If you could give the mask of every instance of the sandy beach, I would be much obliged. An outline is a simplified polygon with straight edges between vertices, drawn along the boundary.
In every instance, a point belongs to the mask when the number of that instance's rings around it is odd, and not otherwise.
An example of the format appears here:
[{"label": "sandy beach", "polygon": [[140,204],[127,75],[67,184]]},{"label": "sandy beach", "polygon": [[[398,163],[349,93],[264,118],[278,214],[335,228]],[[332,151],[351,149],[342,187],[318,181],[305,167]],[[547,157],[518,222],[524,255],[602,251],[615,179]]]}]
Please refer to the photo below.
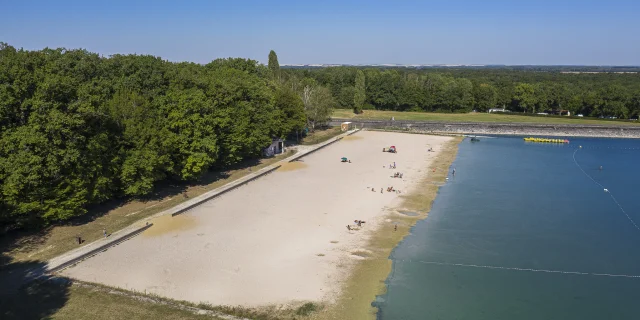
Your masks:
[{"label": "sandy beach", "polygon": [[[353,264],[359,260],[369,237],[374,233],[393,232],[393,223],[386,218],[401,204],[402,195],[414,190],[429,171],[431,162],[438,154],[444,144],[452,139],[448,137],[364,131],[348,137],[292,163],[286,163],[277,171],[212,200],[176,217],[164,216],[153,221],[154,225],[142,234],[62,272],[68,277],[194,302],[205,302],[215,305],[240,305],[253,307],[301,301],[331,301],[336,298]],[[359,230],[347,230],[347,224],[353,226],[356,219],[367,221]],[[383,153],[381,149],[393,145],[398,148],[398,154]],[[403,179],[391,177],[394,172],[402,172]],[[386,192],[391,185],[402,193]],[[347,157],[352,163],[340,163],[340,157]],[[395,161],[397,169],[388,169]]]}]

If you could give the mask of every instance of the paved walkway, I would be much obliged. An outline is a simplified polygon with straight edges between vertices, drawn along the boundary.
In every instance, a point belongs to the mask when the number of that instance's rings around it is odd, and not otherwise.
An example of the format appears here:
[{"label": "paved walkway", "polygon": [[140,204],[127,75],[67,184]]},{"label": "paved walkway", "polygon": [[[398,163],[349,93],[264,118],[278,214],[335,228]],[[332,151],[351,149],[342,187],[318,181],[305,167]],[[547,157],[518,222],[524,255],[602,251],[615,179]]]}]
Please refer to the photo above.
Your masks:
[{"label": "paved walkway", "polygon": [[297,153],[274,164],[268,166],[229,183],[186,201],[174,207],[138,221],[127,227],[111,234],[109,237],[100,239],[68,252],[49,260],[45,268],[44,273],[54,270],[73,260],[75,260],[102,248],[105,250],[111,246],[120,242],[144,226],[151,220],[163,215],[173,215],[185,212],[190,209],[237,187],[245,183],[261,176],[278,168],[282,163],[294,161],[347,136],[360,130],[354,129],[321,143],[311,146],[301,146],[297,147]]}]

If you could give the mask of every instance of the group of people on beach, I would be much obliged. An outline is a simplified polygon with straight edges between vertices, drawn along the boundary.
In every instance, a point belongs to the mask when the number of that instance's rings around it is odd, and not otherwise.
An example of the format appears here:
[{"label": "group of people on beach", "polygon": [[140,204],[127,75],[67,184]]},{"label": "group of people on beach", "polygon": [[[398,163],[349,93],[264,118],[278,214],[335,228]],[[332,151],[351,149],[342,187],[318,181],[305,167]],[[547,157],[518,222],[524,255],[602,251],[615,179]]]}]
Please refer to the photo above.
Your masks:
[{"label": "group of people on beach", "polygon": [[355,228],[356,224],[359,228],[367,221],[361,220],[354,220],[354,222],[355,224],[353,228],[351,225],[347,225],[347,229],[350,231]]},{"label": "group of people on beach", "polygon": [[[397,189],[396,189],[392,186],[388,187],[387,187],[386,191],[389,192],[401,193],[401,191]],[[375,188],[372,187],[371,190],[373,192],[375,192]],[[383,188],[381,188],[380,191],[381,194],[383,194]]]},{"label": "group of people on beach", "polygon": [[[347,229],[350,231],[357,226],[357,227],[361,227],[364,222],[365,224],[365,221],[359,220],[354,220],[355,225],[354,226],[350,225],[347,225]],[[401,193],[400,190],[395,189],[392,185],[386,188],[387,193],[388,192],[393,192],[398,194]],[[403,173],[399,172],[395,172],[392,177],[395,178],[403,178]],[[388,168],[391,169],[396,169],[396,163],[395,161],[391,164],[389,164]],[[380,193],[382,194],[384,193],[384,189],[380,187]],[[373,186],[371,189],[372,192],[376,192],[376,190]],[[397,225],[394,229],[394,231],[397,230]],[[384,169],[387,166],[383,166]]]}]

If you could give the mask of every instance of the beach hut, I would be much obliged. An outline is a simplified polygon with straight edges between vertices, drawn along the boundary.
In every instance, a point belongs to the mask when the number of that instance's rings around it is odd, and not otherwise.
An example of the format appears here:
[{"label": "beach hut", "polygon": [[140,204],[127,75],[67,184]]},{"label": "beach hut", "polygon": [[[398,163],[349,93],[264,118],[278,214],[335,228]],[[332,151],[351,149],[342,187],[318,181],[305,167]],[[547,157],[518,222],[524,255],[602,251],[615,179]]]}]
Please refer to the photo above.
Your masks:
[{"label": "beach hut", "polygon": [[284,152],[284,141],[281,139],[273,139],[271,145],[262,150],[265,157],[271,157]]},{"label": "beach hut", "polygon": [[353,129],[354,127],[353,123],[351,122],[342,122],[341,125],[341,131],[348,131]]}]

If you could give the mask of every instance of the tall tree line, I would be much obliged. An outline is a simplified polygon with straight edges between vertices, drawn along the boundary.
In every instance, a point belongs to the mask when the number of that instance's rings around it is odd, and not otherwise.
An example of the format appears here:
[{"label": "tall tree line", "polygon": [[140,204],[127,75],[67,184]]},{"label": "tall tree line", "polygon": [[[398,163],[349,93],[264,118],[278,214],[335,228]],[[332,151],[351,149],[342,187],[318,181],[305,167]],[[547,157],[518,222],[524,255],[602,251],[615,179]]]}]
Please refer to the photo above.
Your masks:
[{"label": "tall tree line", "polygon": [[[568,110],[573,114],[584,114],[585,116],[604,117],[614,116],[620,118],[637,117],[640,112],[640,74],[600,73],[562,73],[560,69],[530,69],[488,68],[481,69],[463,68],[458,69],[366,68],[348,67],[311,68],[297,68],[283,69],[281,77],[285,79],[293,78],[310,79],[330,89],[337,107],[356,110],[369,109],[407,111],[468,112],[472,110],[485,111],[491,108],[505,108],[512,111],[533,113],[562,110]],[[364,103],[361,97],[364,92]]]},{"label": "tall tree line", "polygon": [[37,51],[19,50],[0,42],[0,224],[17,226],[47,223],[71,218],[85,213],[88,205],[115,198],[148,195],[163,180],[191,181],[199,178],[210,169],[227,167],[246,159],[260,157],[263,149],[276,137],[286,137],[308,127],[301,91],[279,80],[279,67],[274,52],[268,67],[251,60],[237,58],[219,59],[205,65],[190,63],[172,63],[153,56],[137,55],[115,55],[107,58],[82,50],[48,49]]}]

